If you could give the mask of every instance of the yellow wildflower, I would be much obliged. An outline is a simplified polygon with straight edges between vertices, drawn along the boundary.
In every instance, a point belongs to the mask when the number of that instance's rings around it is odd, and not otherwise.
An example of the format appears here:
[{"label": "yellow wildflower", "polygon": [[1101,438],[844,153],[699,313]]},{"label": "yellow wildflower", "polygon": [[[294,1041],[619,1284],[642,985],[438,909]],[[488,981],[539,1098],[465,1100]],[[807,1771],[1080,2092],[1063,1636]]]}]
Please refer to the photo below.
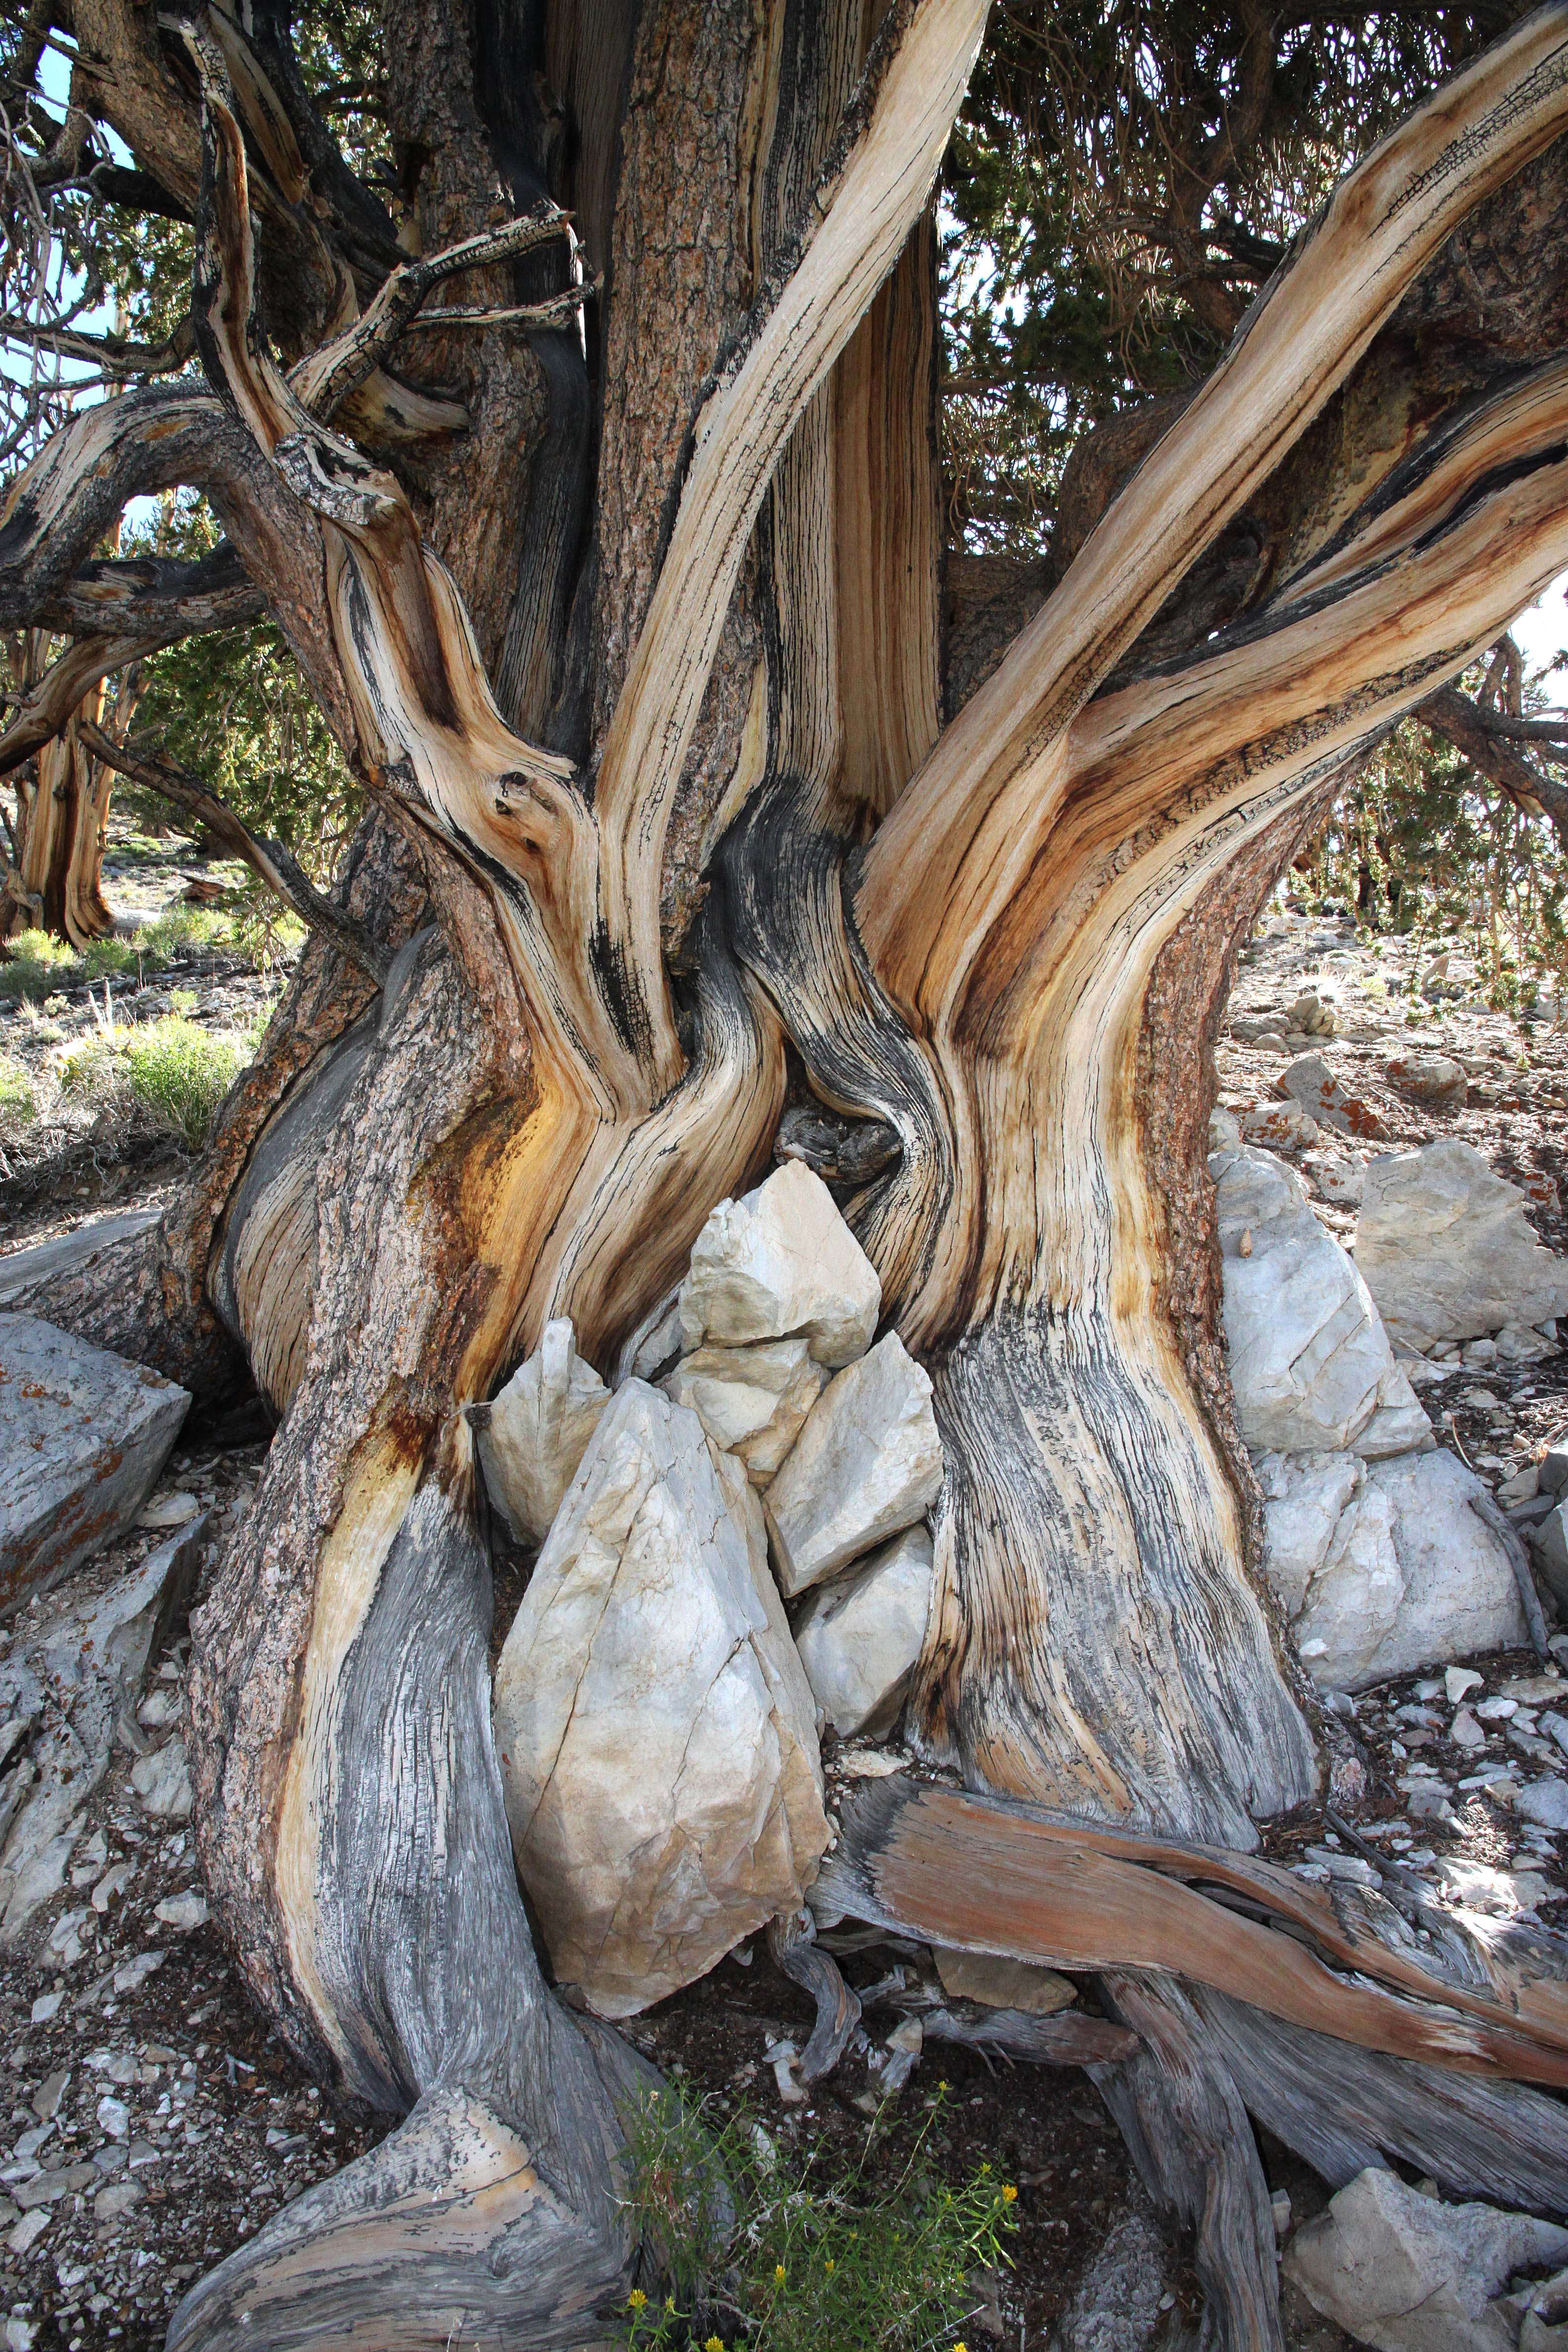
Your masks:
[{"label": "yellow wildflower", "polygon": [[702,2352],[724,2352],[723,2341],[715,2336],[711,2336],[705,2343]]},{"label": "yellow wildflower", "polygon": [[641,2288],[634,2288],[630,2293],[628,2298],[628,2306],[634,2311],[640,2311],[646,2306],[647,2299],[646,2293]]},{"label": "yellow wildflower", "polygon": [[776,2263],[774,2272],[775,2284],[782,2284],[785,2282],[786,2276],[785,2265]]},{"label": "yellow wildflower", "polygon": [[968,2352],[968,2348],[965,2343],[959,2341],[952,2347],[952,2352]]},{"label": "yellow wildflower", "polygon": [[826,2259],[826,2270],[830,2274],[836,2270],[835,2259],[830,2256]]},{"label": "yellow wildflower", "polygon": [[1005,2184],[1002,2189],[1001,2192],[1004,2202],[1010,2205],[1016,2201],[1018,2191],[1016,2187],[1012,2184]]}]

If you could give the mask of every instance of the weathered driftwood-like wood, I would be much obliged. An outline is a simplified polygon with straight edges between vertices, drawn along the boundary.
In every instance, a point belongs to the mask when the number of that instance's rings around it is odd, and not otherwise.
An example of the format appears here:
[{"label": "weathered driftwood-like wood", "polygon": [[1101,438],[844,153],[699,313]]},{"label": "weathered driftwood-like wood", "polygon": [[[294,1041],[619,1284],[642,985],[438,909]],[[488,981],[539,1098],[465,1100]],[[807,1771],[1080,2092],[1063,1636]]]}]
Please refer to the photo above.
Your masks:
[{"label": "weathered driftwood-like wood", "polygon": [[[1288,1872],[1047,1820],[1034,1809],[894,1778],[856,1793],[842,1809],[838,1841],[813,1888],[813,1906],[828,1923],[845,1914],[942,1944],[1079,1970],[1170,1970],[1286,2020],[1365,2048],[1456,2068],[1568,2086],[1568,2002],[1561,1950],[1540,1954],[1534,1969],[1489,1971],[1483,1945],[1471,1987],[1384,1946],[1365,1916],[1350,1933],[1326,1898],[1314,1905]],[[1208,1879],[1252,1898],[1245,1910],[1179,1882]],[[1287,1933],[1247,1913],[1255,1909],[1275,1915]]]},{"label": "weathered driftwood-like wood", "polygon": [[1112,2063],[1133,2055],[1138,2036],[1128,2027],[1074,2010],[1044,2018],[1012,2010],[993,2010],[961,2015],[943,2006],[919,2011],[924,2037],[1034,2063],[1089,2066]]},{"label": "weathered driftwood-like wood", "polygon": [[113,917],[101,894],[101,864],[113,771],[97,754],[93,745],[100,691],[96,686],[80,709],[50,726],[28,776],[21,778],[16,804],[16,856],[4,876],[5,900],[0,901],[0,938],[37,927],[79,949],[113,931]]},{"label": "weathered driftwood-like wood", "polygon": [[815,1924],[809,1910],[789,1917],[775,1918],[767,1928],[768,1949],[774,1965],[809,1993],[817,2010],[812,2032],[800,2062],[801,2080],[811,2083],[831,2073],[841,2059],[861,2019],[861,2002],[846,1983],[831,1955],[816,1948]]},{"label": "weathered driftwood-like wood", "polygon": [[1245,2106],[1231,2076],[1209,2050],[1189,1999],[1175,1979],[1157,1975],[1132,1980],[1116,1972],[1102,1981],[1110,2004],[1142,2038],[1137,2053],[1117,2064],[1089,2069],[1125,2137],[1144,2186],[1166,2222],[1193,2241],[1194,2264],[1205,2291],[1203,2342],[1219,2352],[1286,2352],[1279,2305],[1278,2255],[1269,2192]]},{"label": "weathered driftwood-like wood", "polygon": [[1521,2086],[1435,2070],[1421,2063],[1358,2050],[1330,2037],[1283,2023],[1207,1988],[1191,1987],[1189,2001],[1205,2026],[1209,2047],[1225,2064],[1256,2121],[1307,2160],[1335,2189],[1366,2167],[1398,2158],[1434,2177],[1447,2194],[1560,2216],[1568,2210],[1568,2111],[1561,2101]]},{"label": "weathered driftwood-like wood", "polygon": [[[213,393],[135,391],[76,421],[16,485],[0,525],[0,621],[35,625],[91,588],[91,551],[129,496],[180,479],[205,488],[379,806],[346,907],[388,961],[383,992],[318,939],[182,1210],[132,1249],[143,1349],[187,1347],[214,1301],[287,1417],[195,1639],[192,1737],[206,1870],[257,1995],[297,2046],[407,2119],[374,2158],[271,2224],[185,2306],[181,2343],[341,2340],[354,2305],[386,2342],[435,2345],[470,2323],[509,2343],[597,2341],[590,2305],[630,2277],[615,2179],[616,2045],[561,2011],[540,1981],[507,1852],[484,1690],[489,1600],[464,1418],[557,1312],[604,1370],[672,1285],[709,1209],[766,1164],[795,1051],[825,1112],[877,1136],[854,1213],[900,1330],[931,1366],[950,1471],[938,1528],[942,1591],[915,1708],[918,1733],[976,1780],[1048,1797],[1084,1826],[972,1811],[885,1853],[854,1899],[942,1919],[982,1875],[1020,1954],[1115,1971],[1142,2037],[1121,2107],[1168,2209],[1192,2223],[1228,2332],[1270,2341],[1271,2272],[1237,2085],[1189,1984],[1433,2083],[1565,2076],[1568,2038],[1545,1945],[1412,1937],[1369,1901],[1331,1903],[1240,1855],[1094,1827],[1115,1821],[1241,1845],[1313,1780],[1312,1747],[1247,1571],[1243,1476],[1216,1412],[1212,1285],[1197,1344],[1163,1264],[1174,1222],[1195,1249],[1202,1103],[1169,1148],[1146,1060],[1174,957],[1207,1015],[1230,940],[1296,831],[1380,731],[1456,672],[1568,558],[1567,400],[1549,307],[1465,402],[1402,345],[1403,423],[1347,488],[1318,452],[1296,512],[1280,477],[1458,223],[1568,124],[1568,9],[1533,16],[1421,110],[1348,179],[1211,379],[1101,515],[1002,665],[940,735],[929,192],[984,18],[973,0],[811,5],[662,0],[572,29],[548,10],[542,51],[581,111],[569,165],[606,310],[589,318],[599,416],[574,334],[423,331],[411,387],[380,366],[417,278],[309,102],[279,10],[193,10],[165,31],[125,0],[76,0],[76,37],[110,89],[113,124],[199,231],[195,321]],[[388,0],[386,84],[421,252],[484,252],[455,308],[509,314],[566,298],[559,246],[496,257],[552,184],[530,44],[479,14]],[[1284,508],[1254,601],[1206,581],[1151,641],[1140,634],[1242,504],[1265,490]],[[1530,2096],[1490,2083],[1500,2148]]]}]

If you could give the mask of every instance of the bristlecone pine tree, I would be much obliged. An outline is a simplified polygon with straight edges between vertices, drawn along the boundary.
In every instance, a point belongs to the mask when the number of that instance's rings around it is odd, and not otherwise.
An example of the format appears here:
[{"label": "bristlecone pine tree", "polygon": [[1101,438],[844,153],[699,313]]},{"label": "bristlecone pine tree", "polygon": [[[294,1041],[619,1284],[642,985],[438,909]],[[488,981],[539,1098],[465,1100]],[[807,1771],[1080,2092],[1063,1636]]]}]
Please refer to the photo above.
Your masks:
[{"label": "bristlecone pine tree", "polygon": [[[1279,2346],[1274,2235],[1247,2110],[1335,2179],[1397,2155],[1459,2190],[1561,2208],[1567,2141],[1568,2013],[1548,1938],[1500,1929],[1484,1948],[1437,1912],[1317,1895],[1253,1858],[1258,1822],[1309,1797],[1331,1753],[1257,1581],[1258,1510],[1226,1388],[1205,1152],[1211,1034],[1237,940],[1367,744],[1469,664],[1568,561],[1568,6],[1532,15],[1433,94],[1345,178],[1193,396],[1092,441],[1074,488],[1071,560],[1027,624],[944,679],[934,403],[934,179],[985,31],[985,0],[386,0],[384,67],[403,224],[346,164],[298,64],[285,0],[58,0],[28,19],[75,37],[74,108],[48,171],[80,173],[89,124],[111,124],[135,162],[93,168],[105,198],[195,221],[195,372],[135,383],[67,423],[12,488],[0,529],[0,621],[74,639],[12,725],[37,744],[137,649],[266,602],[367,793],[372,813],[263,1045],[183,1200],[157,1228],[26,1303],[214,1395],[243,1353],[283,1419],[195,1635],[192,1733],[202,1859],[253,1995],[299,2052],[401,2120],[377,2149],[282,2212],[184,2302],[177,2346],[607,2344],[633,2274],[617,2120],[640,2062],[545,1986],[514,1877],[489,1718],[489,1566],[468,1421],[556,1315],[607,1377],[679,1276],[708,1212],[763,1172],[792,1095],[884,1148],[851,1213],[902,1338],[930,1370],[946,1455],[934,1619],[910,1710],[914,1734],[976,1793],[866,1810],[834,1864],[889,1903],[888,1853],[973,1936],[1088,1969],[1143,2046],[1099,2075],[1162,2206],[1196,2235],[1213,2344]],[[129,499],[195,485],[228,535],[201,566],[92,560]]]}]

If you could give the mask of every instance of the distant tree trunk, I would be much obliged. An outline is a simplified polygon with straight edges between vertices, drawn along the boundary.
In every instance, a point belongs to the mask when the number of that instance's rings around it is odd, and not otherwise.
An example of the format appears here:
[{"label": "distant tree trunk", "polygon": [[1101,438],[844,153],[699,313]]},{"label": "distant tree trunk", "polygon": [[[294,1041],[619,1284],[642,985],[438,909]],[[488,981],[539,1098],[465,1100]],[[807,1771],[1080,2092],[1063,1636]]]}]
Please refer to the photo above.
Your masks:
[{"label": "distant tree trunk", "polygon": [[[896,1325],[933,1377],[948,1473],[937,1519],[939,1602],[911,1711],[915,1736],[973,1783],[1079,1816],[1237,1847],[1315,1786],[1314,1739],[1257,1575],[1258,1510],[1225,1380],[1205,1151],[1212,1037],[1236,945],[1348,768],[1568,563],[1568,300],[1555,263],[1568,120],[1568,10],[1534,16],[1384,143],[1344,184],[1215,371],[1107,502],[1050,595],[944,729],[931,187],[984,27],[984,0],[686,1],[624,11],[389,5],[385,46],[395,141],[426,259],[467,238],[464,304],[510,313],[563,292],[563,246],[495,226],[565,203],[605,287],[584,334],[555,318],[428,331],[396,345],[391,227],[337,181],[274,11],[193,17],[177,55],[120,0],[76,0],[77,37],[110,75],[120,131],[199,219],[197,335],[214,394],[138,393],[77,422],[26,478],[10,572],[37,596],[89,546],[105,489],[196,479],[277,612],[374,803],[343,896],[392,962],[381,992],[316,940],[187,1202],[121,1270],[124,1297],[166,1302],[156,1346],[211,1344],[210,1302],[285,1417],[195,1638],[192,1733],[203,1861],[251,1987],[297,2049],[405,2121],[378,2149],[280,2214],[181,2306],[174,2344],[599,2344],[634,2256],[617,2185],[618,2112],[637,2062],[545,1990],[518,1895],[489,1723],[489,1580],[465,1405],[489,1395],[558,1314],[606,1377],[679,1277],[709,1211],[765,1169],[793,1067],[825,1106],[895,1129],[900,1160],[850,1205]],[[1213,2099],[1122,2101],[1184,2147],[1241,2097],[1212,2053]],[[1139,2028],[1181,2068],[1175,2004]],[[1510,284],[1508,349],[1474,289]]]},{"label": "distant tree trunk", "polygon": [[[17,771],[14,855],[5,877],[5,898],[0,908],[0,938],[10,938],[28,929],[39,929],[79,950],[113,930],[113,917],[101,894],[101,868],[113,772],[89,753],[79,738],[75,718],[39,749],[26,768]],[[104,689],[97,684],[80,706],[81,714],[96,724],[100,720]]]}]

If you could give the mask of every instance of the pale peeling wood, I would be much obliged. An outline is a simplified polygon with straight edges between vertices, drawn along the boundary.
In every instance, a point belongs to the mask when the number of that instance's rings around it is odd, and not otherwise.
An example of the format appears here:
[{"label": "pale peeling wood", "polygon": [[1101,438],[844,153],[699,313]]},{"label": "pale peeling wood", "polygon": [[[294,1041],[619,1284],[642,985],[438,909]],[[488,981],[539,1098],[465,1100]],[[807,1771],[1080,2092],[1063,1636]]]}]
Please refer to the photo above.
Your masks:
[{"label": "pale peeling wood", "polygon": [[1333,2189],[1343,2186],[1363,2168],[1397,2159],[1434,2177],[1447,2195],[1462,2200],[1481,2199],[1544,2214],[1568,2214],[1568,2111],[1559,2100],[1520,2084],[1487,2077],[1461,2077],[1413,2062],[1360,2051],[1199,1986],[1189,1993],[1208,2038],[1257,2121],[1310,2163]]},{"label": "pale peeling wood", "polygon": [[595,796],[605,843],[605,915],[615,947],[639,973],[660,972],[657,912],[641,877],[659,866],[669,809],[752,527],[788,435],[891,268],[924,202],[967,83],[986,16],[977,0],[898,0],[878,38],[859,112],[817,191],[816,211],[794,268],[703,411],[672,535],[605,749]]},{"label": "pale peeling wood", "polygon": [[[983,920],[984,905],[1030,851],[1016,842],[1019,791],[1032,803],[1052,790],[1051,752],[1066,726],[1193,561],[1276,464],[1344,378],[1419,269],[1466,212],[1548,143],[1568,120],[1568,10],[1542,8],[1415,112],[1344,179],[1306,239],[1245,321],[1224,361],[1142,465],[1079,554],[1066,578],[949,730],[878,838],[861,890],[862,919],[874,958],[900,1001],[934,1011],[947,1003]],[[961,879],[966,867],[993,870],[984,896]],[[940,919],[948,944],[933,962],[930,926]],[[924,937],[907,919],[912,903],[925,908]]]},{"label": "pale peeling wood", "polygon": [[[1462,436],[1469,465],[1456,470],[1450,442],[1436,502],[1417,467],[1378,517],[1376,555],[1331,593],[1295,594],[1211,650],[1091,703],[1061,740],[1060,794],[1043,808],[1013,898],[975,922],[962,1005],[926,1033],[947,1147],[908,1158],[875,1211],[880,1230],[920,1234],[922,1249],[883,1261],[887,1296],[908,1343],[929,1357],[950,1472],[937,1521],[938,1592],[913,1714],[932,1750],[995,1786],[1176,1832],[1251,1843],[1248,1817],[1299,1801],[1311,1786],[1307,1738],[1275,1667],[1261,1604],[1237,1570],[1243,1549],[1229,1471],[1179,1359],[1159,1285],[1166,1227],[1149,1180],[1138,1093],[1139,1044],[1149,981],[1167,940],[1250,841],[1320,791],[1366,742],[1469,660],[1568,561],[1568,471],[1560,454],[1568,403],[1559,368],[1499,397]],[[900,1287],[903,1265],[919,1265],[919,1287]]]}]

